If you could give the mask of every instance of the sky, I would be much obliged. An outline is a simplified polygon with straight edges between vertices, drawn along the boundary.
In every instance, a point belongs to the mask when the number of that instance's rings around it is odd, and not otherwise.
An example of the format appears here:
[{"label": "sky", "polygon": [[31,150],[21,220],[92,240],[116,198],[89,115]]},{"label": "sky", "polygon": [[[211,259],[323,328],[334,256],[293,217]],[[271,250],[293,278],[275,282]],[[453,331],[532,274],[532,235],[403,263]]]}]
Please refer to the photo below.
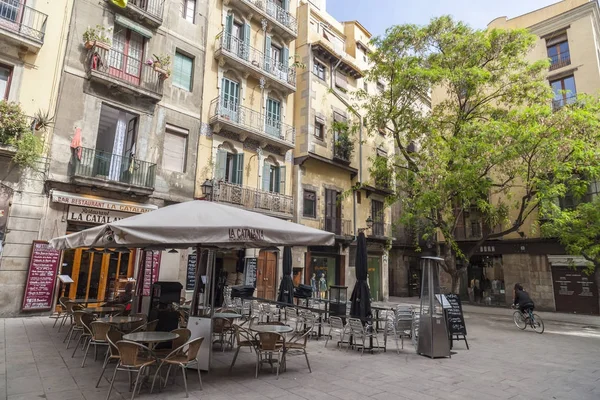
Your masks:
[{"label": "sky", "polygon": [[425,0],[409,1],[405,0],[327,0],[327,12],[340,21],[357,20],[375,36],[383,34],[386,28],[393,25],[407,23],[426,25],[432,17],[448,14],[452,15],[455,19],[461,20],[476,28],[485,28],[489,22],[498,17],[505,16],[509,18],[524,14],[557,2],[558,0]]}]

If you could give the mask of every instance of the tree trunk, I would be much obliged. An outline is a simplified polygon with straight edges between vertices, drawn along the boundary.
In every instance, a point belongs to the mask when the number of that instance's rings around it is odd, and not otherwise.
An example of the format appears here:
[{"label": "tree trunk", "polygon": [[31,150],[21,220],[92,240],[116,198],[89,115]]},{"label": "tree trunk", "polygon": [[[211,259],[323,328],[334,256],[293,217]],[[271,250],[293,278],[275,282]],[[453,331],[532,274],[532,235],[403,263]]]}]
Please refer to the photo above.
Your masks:
[{"label": "tree trunk", "polygon": [[454,270],[451,274],[451,293],[455,294],[459,294],[460,286],[460,274],[458,271]]}]

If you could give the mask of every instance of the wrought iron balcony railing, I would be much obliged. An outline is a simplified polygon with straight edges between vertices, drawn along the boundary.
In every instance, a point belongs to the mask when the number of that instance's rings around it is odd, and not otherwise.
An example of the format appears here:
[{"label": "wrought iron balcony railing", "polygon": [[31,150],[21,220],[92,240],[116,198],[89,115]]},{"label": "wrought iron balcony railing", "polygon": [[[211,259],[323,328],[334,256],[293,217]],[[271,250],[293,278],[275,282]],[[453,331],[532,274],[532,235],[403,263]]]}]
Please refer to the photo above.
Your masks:
[{"label": "wrought iron balcony railing", "polygon": [[343,219],[339,218],[330,217],[326,217],[321,219],[321,229],[325,231],[333,233],[339,236],[353,236],[352,225],[350,220]]},{"label": "wrought iron balcony railing", "polygon": [[81,159],[75,157],[74,162],[73,176],[101,179],[107,181],[119,182],[124,184],[148,188],[154,188],[156,172],[156,164],[139,160],[133,157],[115,154],[96,149],[82,148]]},{"label": "wrought iron balcony railing", "polygon": [[274,20],[278,22],[284,26],[295,34],[297,34],[297,30],[298,26],[297,21],[290,13],[281,7],[271,0],[241,0],[253,5],[264,12],[268,16]]},{"label": "wrought iron balcony railing", "polygon": [[381,222],[373,222],[373,224],[371,230],[371,235],[375,237],[392,237],[392,225],[387,223]]},{"label": "wrought iron balcony railing", "polygon": [[144,63],[141,60],[114,49],[107,49],[102,45],[95,44],[90,50],[90,72],[97,73],[113,79],[124,84],[133,89],[140,89],[148,92],[154,97],[162,98],[163,90],[163,81],[164,77],[151,66]]},{"label": "wrought iron balcony railing", "polygon": [[277,139],[285,142],[289,145],[293,147],[295,139],[295,127],[284,123],[279,120],[265,115],[251,109],[223,99],[219,97],[212,100],[210,107],[209,114],[211,122],[217,119],[223,122],[233,124],[239,127],[243,130],[256,133],[260,136]]},{"label": "wrought iron balcony railing", "polygon": [[137,12],[149,14],[151,16],[157,19],[162,21],[163,15],[164,4],[164,0],[129,0],[127,7]]},{"label": "wrought iron balcony railing", "polygon": [[213,201],[238,205],[250,210],[261,212],[269,212],[285,214],[290,216],[293,215],[293,197],[274,192],[269,192],[249,187],[222,181],[216,183],[212,199]]},{"label": "wrought iron balcony railing", "polygon": [[47,15],[36,10],[26,5],[24,1],[11,0],[7,1],[0,1],[0,29],[4,29],[15,33],[24,37],[42,44],[44,40]]},{"label": "wrought iron balcony railing", "polygon": [[558,69],[571,64],[570,53],[568,50],[566,51],[555,55],[550,57],[550,60],[551,64],[549,68],[549,70],[553,70]]},{"label": "wrought iron balcony railing", "polygon": [[281,62],[273,59],[270,55],[266,55],[261,51],[253,47],[248,45],[242,40],[226,32],[222,32],[218,37],[216,49],[220,50],[242,62],[247,63],[264,73],[268,77],[277,81],[285,83],[294,87],[296,86],[296,73],[295,69],[289,65],[288,60]]},{"label": "wrought iron balcony railing", "polygon": [[333,152],[333,158],[342,161],[346,163],[350,163],[352,154],[352,152],[348,146],[335,142],[334,141]]}]

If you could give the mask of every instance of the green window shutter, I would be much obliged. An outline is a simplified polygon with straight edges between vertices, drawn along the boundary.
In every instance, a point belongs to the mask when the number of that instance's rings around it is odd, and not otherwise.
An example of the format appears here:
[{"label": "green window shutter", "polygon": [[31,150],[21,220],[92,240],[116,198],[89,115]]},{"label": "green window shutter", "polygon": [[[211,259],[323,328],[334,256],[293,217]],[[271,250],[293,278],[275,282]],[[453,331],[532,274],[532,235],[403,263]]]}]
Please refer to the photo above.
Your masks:
[{"label": "green window shutter", "polygon": [[243,180],[244,158],[244,154],[242,153],[238,153],[234,159],[234,183],[241,185],[243,185]]},{"label": "green window shutter", "polygon": [[267,192],[270,191],[270,169],[271,165],[265,162],[263,166],[262,185],[262,189]]},{"label": "green window shutter", "polygon": [[290,11],[288,10],[289,6],[289,0],[282,0],[282,8],[286,11]]},{"label": "green window shutter", "polygon": [[266,37],[265,35],[265,46],[264,50],[265,60],[265,64],[264,66],[265,70],[270,71],[271,69],[270,65],[271,63],[270,59],[271,53],[271,37],[267,35]]},{"label": "green window shutter", "polygon": [[283,71],[286,72],[289,64],[289,48],[284,46],[282,49],[282,58],[281,62],[283,65]]},{"label": "green window shutter", "polygon": [[173,73],[172,84],[175,86],[188,91],[191,91],[192,87],[193,59],[182,54],[176,52],[173,67]]},{"label": "green window shutter", "polygon": [[244,41],[243,58],[247,60],[249,59],[250,47],[250,39],[251,31],[250,26],[251,25],[246,22],[244,25],[244,31],[243,33],[244,37]]},{"label": "green window shutter", "polygon": [[286,167],[284,166],[280,166],[278,170],[279,177],[278,184],[279,185],[278,190],[279,188],[278,193],[283,194],[285,194],[286,186]]},{"label": "green window shutter", "polygon": [[215,177],[218,180],[224,180],[226,175],[227,152],[226,151],[222,149],[218,149],[217,154],[216,170]]},{"label": "green window shutter", "polygon": [[234,19],[233,15],[227,15],[226,18],[225,27],[225,31],[224,40],[223,44],[226,49],[229,50],[231,49],[231,36],[233,28],[233,23]]}]

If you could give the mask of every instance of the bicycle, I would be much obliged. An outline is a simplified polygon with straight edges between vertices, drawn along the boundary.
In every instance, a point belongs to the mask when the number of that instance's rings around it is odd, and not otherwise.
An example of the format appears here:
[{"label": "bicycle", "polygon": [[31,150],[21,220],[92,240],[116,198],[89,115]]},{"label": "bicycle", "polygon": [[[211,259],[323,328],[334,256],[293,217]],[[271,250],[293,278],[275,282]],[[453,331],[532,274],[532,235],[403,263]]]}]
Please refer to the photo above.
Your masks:
[{"label": "bicycle", "polygon": [[520,310],[516,310],[513,314],[513,319],[517,327],[521,330],[525,330],[528,325],[536,332],[540,334],[544,333],[544,322],[539,315],[535,314],[532,309],[526,310],[526,314],[521,312]]}]

